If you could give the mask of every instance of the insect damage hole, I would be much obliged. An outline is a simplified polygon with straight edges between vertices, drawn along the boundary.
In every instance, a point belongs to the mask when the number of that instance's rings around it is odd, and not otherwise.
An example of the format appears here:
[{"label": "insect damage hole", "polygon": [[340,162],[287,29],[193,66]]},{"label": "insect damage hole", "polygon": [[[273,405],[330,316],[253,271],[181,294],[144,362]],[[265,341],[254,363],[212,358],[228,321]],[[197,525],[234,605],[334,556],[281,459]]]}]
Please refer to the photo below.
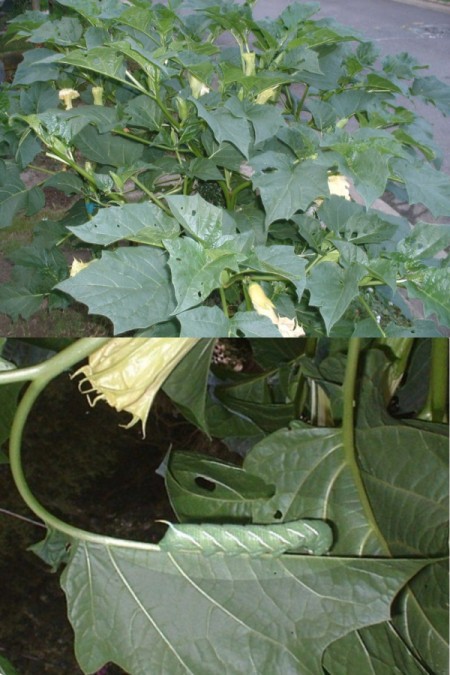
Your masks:
[{"label": "insect damage hole", "polygon": [[195,479],[195,484],[201,488],[209,492],[214,492],[216,488],[216,483],[207,479],[202,476],[197,476]]}]

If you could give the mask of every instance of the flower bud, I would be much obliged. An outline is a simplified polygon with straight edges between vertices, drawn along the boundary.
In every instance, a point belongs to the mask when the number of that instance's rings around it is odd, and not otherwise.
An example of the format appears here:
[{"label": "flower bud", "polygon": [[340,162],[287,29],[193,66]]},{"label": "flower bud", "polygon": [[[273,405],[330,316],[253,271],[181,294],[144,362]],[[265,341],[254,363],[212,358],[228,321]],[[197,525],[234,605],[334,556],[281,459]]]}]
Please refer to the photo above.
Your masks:
[{"label": "flower bud", "polygon": [[94,103],[94,105],[102,106],[103,104],[103,87],[99,86],[95,86],[97,87],[92,87],[92,92]]}]

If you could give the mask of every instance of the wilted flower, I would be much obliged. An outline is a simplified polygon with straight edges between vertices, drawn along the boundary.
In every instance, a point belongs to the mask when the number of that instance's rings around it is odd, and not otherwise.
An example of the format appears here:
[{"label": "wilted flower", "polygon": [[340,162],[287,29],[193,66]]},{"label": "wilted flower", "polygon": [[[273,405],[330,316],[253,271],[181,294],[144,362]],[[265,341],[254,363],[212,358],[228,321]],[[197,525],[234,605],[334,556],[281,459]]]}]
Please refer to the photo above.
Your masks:
[{"label": "wilted flower", "polygon": [[280,85],[276,85],[266,89],[259,93],[255,100],[255,104],[265,104],[267,101],[275,99]]},{"label": "wilted flower", "polygon": [[66,111],[73,108],[72,101],[80,96],[78,91],[70,88],[66,88],[60,90],[58,95],[60,100],[64,102]]},{"label": "wilted flower", "polygon": [[256,283],[251,283],[248,289],[249,295],[254,308],[258,314],[265,316],[270,319],[273,324],[277,327],[283,337],[299,337],[305,335],[304,331],[298,324],[296,320],[278,316],[275,310],[275,306],[269,298],[265,295],[264,291],[260,285]]},{"label": "wilted flower", "polygon": [[[90,355],[88,364],[76,371],[72,377],[82,374],[86,376],[79,383],[80,392],[87,394],[89,405],[93,406],[100,400],[104,400],[118,411],[125,410],[131,414],[133,419],[124,428],[129,428],[141,420],[143,433],[145,437],[145,424],[156,393],[176,366],[199,340],[195,338],[112,338],[102,347]],[[91,385],[87,390],[82,386],[87,382]],[[92,400],[89,395],[93,392],[98,393]]]}]

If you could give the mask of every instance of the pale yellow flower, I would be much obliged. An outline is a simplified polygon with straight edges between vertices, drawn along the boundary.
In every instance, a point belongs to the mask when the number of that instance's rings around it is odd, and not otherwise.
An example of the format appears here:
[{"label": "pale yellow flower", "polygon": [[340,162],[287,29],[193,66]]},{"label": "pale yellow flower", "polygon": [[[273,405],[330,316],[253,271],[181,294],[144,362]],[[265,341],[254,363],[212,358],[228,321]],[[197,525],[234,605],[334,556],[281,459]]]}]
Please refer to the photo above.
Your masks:
[{"label": "pale yellow flower", "polygon": [[70,88],[66,88],[60,90],[58,95],[60,100],[64,102],[66,111],[73,108],[72,101],[80,96],[78,91]]},{"label": "pale yellow flower", "polygon": [[94,101],[94,105],[102,106],[103,104],[103,87],[99,86],[94,86],[96,87],[92,87],[92,93]]},{"label": "pale yellow flower", "polygon": [[[130,428],[140,420],[142,424],[143,435],[145,436],[145,426],[150,409],[156,394],[164,382],[176,366],[199,340],[195,338],[113,338],[90,355],[88,364],[77,370],[72,377],[82,374],[86,376],[79,383],[79,391],[86,394],[90,405],[94,406],[99,400],[104,400],[118,411],[125,410],[131,414],[133,419],[124,428]],[[87,390],[82,387],[87,382],[91,385]],[[89,396],[93,391],[97,394],[92,400]]]},{"label": "pale yellow flower", "polygon": [[337,175],[328,175],[328,186],[330,194],[344,197],[347,201],[351,199],[349,190],[350,184],[348,180],[345,176],[339,174]]},{"label": "pale yellow flower", "polygon": [[260,285],[256,283],[251,283],[248,288],[249,295],[255,310],[259,315],[263,315],[270,319],[273,324],[278,328],[282,337],[300,337],[305,335],[304,331],[298,324],[296,319],[290,319],[287,317],[280,317],[275,311],[275,306],[269,298],[265,295],[264,291]]}]

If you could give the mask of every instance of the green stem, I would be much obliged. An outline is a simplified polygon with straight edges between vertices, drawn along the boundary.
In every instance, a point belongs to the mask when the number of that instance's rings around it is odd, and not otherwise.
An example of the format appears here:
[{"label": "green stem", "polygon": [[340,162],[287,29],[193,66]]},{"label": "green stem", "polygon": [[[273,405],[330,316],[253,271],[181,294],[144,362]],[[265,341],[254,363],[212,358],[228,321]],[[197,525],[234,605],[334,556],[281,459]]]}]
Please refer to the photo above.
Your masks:
[{"label": "green stem", "polygon": [[92,353],[107,342],[111,338],[86,338],[76,342],[52,358],[38,366],[39,372],[38,377],[33,373],[34,380],[28,388],[20,402],[12,425],[10,437],[10,466],[15,484],[22,498],[27,505],[48,527],[59,531],[72,538],[84,541],[89,541],[107,546],[125,547],[149,550],[159,550],[158,546],[146,543],[124,540],[93,533],[73,526],[61,520],[52,514],[39,502],[31,491],[24,474],[21,459],[21,449],[23,430],[30,412],[37,398],[50,381],[58,375]]},{"label": "green stem", "polygon": [[449,364],[448,341],[446,338],[435,338],[431,340],[431,359],[430,380],[428,390],[427,399],[423,409],[417,416],[419,419],[423,419],[438,423],[446,422],[448,418],[448,378]]},{"label": "green stem", "polygon": [[140,181],[135,177],[130,178],[135,184],[138,187],[147,194],[154,203],[160,207],[163,211],[169,215],[171,215],[169,208],[151,191]]},{"label": "green stem", "polygon": [[36,170],[36,171],[52,175],[55,175],[60,172],[58,171],[54,171],[41,167],[31,164],[29,164],[27,168],[30,169]]},{"label": "green stem", "polygon": [[220,285],[219,290],[221,300],[222,308],[226,317],[229,318],[228,304],[227,304],[225,292],[223,287],[221,286]]},{"label": "green stem", "polygon": [[354,418],[354,412],[356,385],[360,351],[360,338],[351,338],[349,341],[345,374],[343,386],[343,414],[342,431],[345,461],[351,472],[361,505],[371,528],[376,536],[383,551],[386,556],[391,556],[387,543],[382,534],[376,521],[361,475],[357,459],[354,434],[355,419]]},{"label": "green stem", "polygon": [[359,300],[364,307],[366,311],[367,312],[379,331],[382,338],[386,338],[386,335],[382,328],[378,322],[372,310],[365,299],[363,295],[359,295]]},{"label": "green stem", "polygon": [[301,99],[298,104],[295,114],[296,119],[298,120],[302,111],[304,103],[309,91],[309,85],[306,85]]},{"label": "green stem", "polygon": [[[293,403],[294,411],[294,419],[299,419],[302,417],[306,404],[308,393],[308,378],[305,376],[301,364],[300,366],[300,372]],[[317,338],[306,338],[305,341],[304,356],[311,358],[313,358],[317,348]]]}]

